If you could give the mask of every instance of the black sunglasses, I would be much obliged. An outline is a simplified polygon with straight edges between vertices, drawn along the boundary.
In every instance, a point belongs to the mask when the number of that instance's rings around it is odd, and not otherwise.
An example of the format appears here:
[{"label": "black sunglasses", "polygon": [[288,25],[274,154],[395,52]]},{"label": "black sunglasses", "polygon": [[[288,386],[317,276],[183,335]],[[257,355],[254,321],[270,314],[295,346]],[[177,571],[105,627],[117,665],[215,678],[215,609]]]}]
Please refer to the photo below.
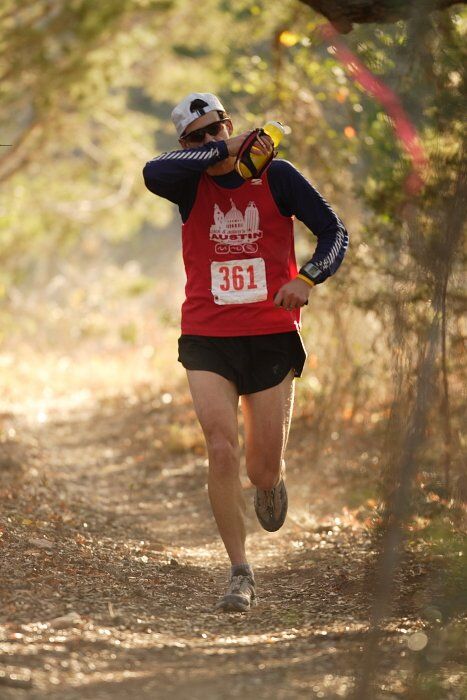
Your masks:
[{"label": "black sunglasses", "polygon": [[181,136],[180,139],[188,141],[192,143],[203,143],[206,133],[212,136],[217,136],[220,132],[223,123],[229,121],[228,118],[220,119],[220,120],[199,129],[193,131],[188,134]]}]

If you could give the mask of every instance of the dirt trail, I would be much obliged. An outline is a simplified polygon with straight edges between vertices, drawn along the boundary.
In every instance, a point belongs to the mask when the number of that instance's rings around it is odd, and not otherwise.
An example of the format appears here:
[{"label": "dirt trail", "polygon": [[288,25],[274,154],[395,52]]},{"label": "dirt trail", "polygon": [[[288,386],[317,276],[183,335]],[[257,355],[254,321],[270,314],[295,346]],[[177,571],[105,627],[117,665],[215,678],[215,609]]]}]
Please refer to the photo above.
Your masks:
[{"label": "dirt trail", "polygon": [[[290,516],[281,532],[268,535],[257,525],[252,505],[253,491],[245,484],[248,511],[249,549],[259,588],[260,604],[248,614],[215,614],[212,607],[227,581],[228,566],[208,506],[205,484],[207,469],[201,435],[186,396],[112,399],[91,410],[39,416],[40,424],[3,417],[7,434],[27,444],[10,465],[2,493],[1,549],[0,698],[59,699],[188,698],[348,698],[359,657],[369,612],[365,570],[371,554],[369,539],[360,522],[345,508],[342,453],[326,451],[319,465],[306,462],[310,444],[310,426],[305,418],[297,420],[291,434],[288,459]],[[418,623],[405,617],[403,600],[397,618],[387,627],[384,698],[397,697],[404,675],[404,634]],[[16,469],[26,461],[27,467],[20,480]]]}]

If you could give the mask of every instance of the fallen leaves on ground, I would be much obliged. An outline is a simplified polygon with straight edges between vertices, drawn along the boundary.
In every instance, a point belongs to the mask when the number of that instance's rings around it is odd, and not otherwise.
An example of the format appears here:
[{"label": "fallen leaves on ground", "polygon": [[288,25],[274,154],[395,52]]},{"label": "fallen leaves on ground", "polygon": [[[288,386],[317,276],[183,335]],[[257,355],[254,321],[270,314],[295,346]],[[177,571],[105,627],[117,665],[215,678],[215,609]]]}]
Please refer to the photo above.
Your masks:
[{"label": "fallen leaves on ground", "polygon": [[[5,416],[6,429],[15,432],[21,469],[11,463],[2,480],[1,558],[0,586],[3,604],[0,631],[0,697],[26,697],[33,689],[35,698],[142,698],[327,698],[349,697],[367,628],[370,602],[368,573],[374,560],[374,547],[366,521],[376,506],[370,502],[358,510],[347,503],[341,476],[343,453],[330,452],[319,472],[303,462],[310,433],[307,421],[297,421],[290,437],[288,477],[291,507],[287,523],[281,532],[270,536],[259,528],[252,507],[253,491],[245,484],[250,551],[258,584],[260,604],[247,614],[213,613],[213,605],[227,583],[228,565],[209,509],[206,488],[207,463],[190,402],[184,394],[173,397],[115,398],[88,412],[52,415],[40,426]],[[424,566],[415,575],[413,562],[408,561],[397,609],[388,623],[384,639],[385,698],[399,697],[418,651],[407,646],[406,639],[424,627],[413,604],[414,593],[423,593]],[[349,470],[359,462],[347,445]]]}]

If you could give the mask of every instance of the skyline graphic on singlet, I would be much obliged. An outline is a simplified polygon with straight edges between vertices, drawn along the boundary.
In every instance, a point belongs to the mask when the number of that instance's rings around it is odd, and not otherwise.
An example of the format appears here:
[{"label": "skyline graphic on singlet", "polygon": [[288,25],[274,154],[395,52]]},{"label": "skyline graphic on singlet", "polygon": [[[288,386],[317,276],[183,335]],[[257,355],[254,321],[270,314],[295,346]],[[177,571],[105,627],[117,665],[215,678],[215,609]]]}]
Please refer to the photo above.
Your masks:
[{"label": "skyline graphic on singlet", "polygon": [[214,207],[214,223],[210,228],[210,240],[215,243],[215,250],[216,254],[246,253],[253,254],[258,251],[258,246],[257,241],[263,236],[263,232],[259,229],[259,214],[258,209],[253,201],[249,201],[244,214],[238,209],[232,199],[230,199],[231,207],[224,215],[217,202]]}]

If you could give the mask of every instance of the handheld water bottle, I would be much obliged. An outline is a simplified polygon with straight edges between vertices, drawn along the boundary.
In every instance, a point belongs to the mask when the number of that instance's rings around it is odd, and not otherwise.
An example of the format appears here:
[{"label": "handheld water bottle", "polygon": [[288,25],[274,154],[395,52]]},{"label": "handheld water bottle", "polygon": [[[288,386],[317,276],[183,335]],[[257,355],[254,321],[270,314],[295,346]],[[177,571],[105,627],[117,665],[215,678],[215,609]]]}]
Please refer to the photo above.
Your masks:
[{"label": "handheld water bottle", "polygon": [[[246,180],[260,178],[262,174],[277,153],[277,148],[281,141],[286,131],[284,125],[278,121],[270,120],[260,129],[256,129],[247,137],[239,150],[235,164],[235,168],[240,175]],[[256,154],[251,152],[258,135],[265,133],[272,139],[274,146],[273,151],[269,154]]]}]

